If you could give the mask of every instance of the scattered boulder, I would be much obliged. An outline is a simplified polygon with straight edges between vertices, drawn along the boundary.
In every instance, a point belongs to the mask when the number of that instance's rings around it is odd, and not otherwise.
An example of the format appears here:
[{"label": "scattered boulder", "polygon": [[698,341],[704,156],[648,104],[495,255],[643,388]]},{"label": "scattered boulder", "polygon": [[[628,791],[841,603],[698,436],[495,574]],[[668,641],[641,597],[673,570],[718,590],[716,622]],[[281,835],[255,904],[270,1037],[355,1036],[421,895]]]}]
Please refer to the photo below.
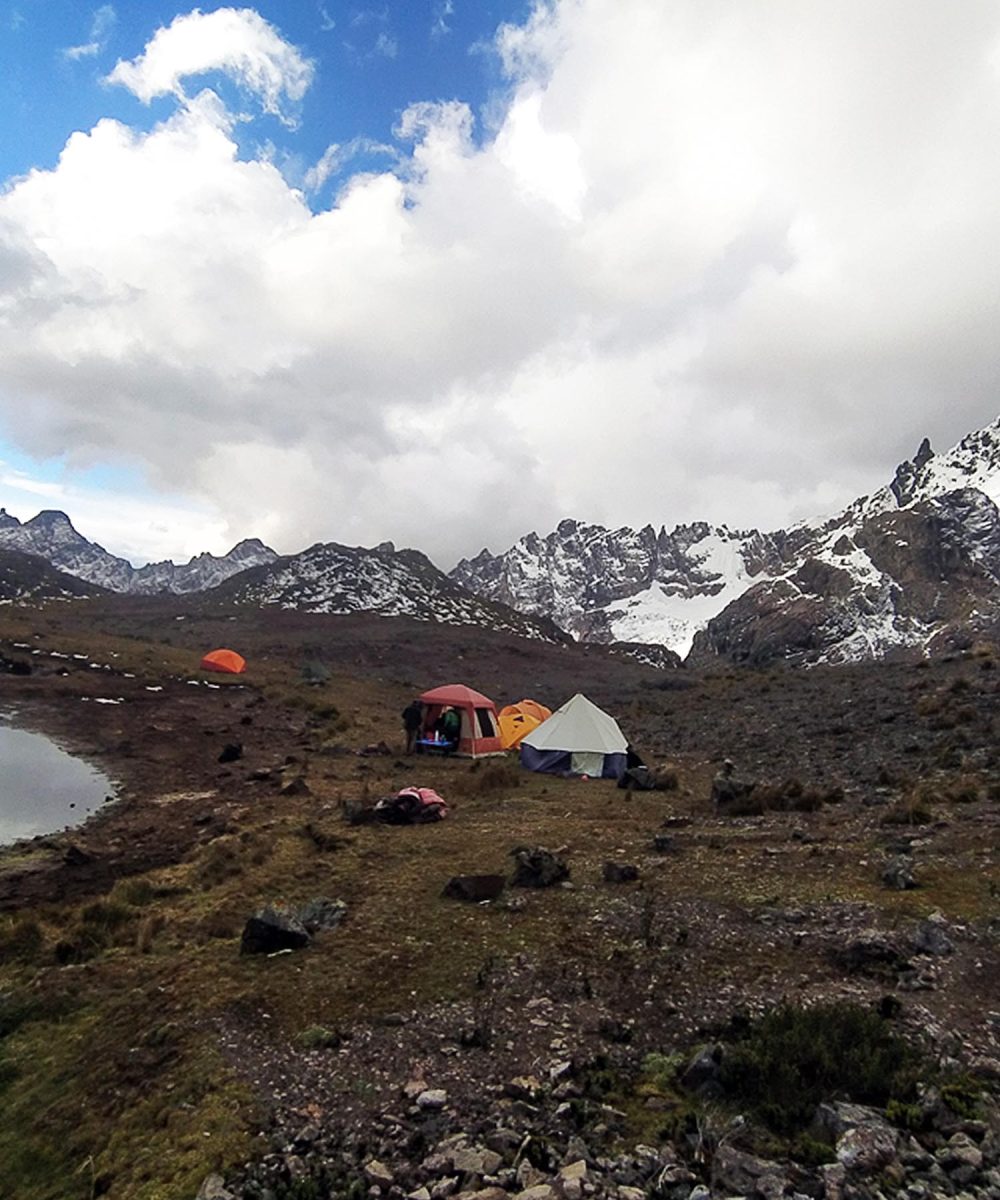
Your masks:
[{"label": "scattered boulder", "polygon": [[294,796],[301,795],[311,795],[311,790],[302,774],[295,774],[295,775],[281,783],[279,790],[282,795]]},{"label": "scattered boulder", "polygon": [[268,954],[283,950],[295,950],[307,946],[311,940],[310,934],[296,915],[270,907],[266,907],[249,918],[242,932],[240,954]]},{"label": "scattered boulder", "polygon": [[439,1111],[445,1107],[448,1097],[447,1091],[443,1089],[427,1089],[419,1094],[416,1099],[417,1107],[425,1111]]},{"label": "scattered boulder", "polygon": [[734,776],[734,763],[726,758],[720,771],[713,780],[711,790],[711,801],[717,812],[737,815],[750,804],[752,795],[757,785],[756,781],[741,779]]},{"label": "scattered boulder", "polygon": [[225,744],[218,757],[218,763],[228,763],[239,760],[243,755],[243,745],[239,742]]},{"label": "scattered boulder", "polygon": [[712,1184],[724,1194],[739,1194],[745,1196],[782,1196],[787,1187],[788,1181],[779,1163],[760,1158],[740,1150],[728,1143],[721,1143],[716,1151],[712,1163]]},{"label": "scattered boulder", "polygon": [[656,852],[661,854],[668,853],[673,853],[677,851],[677,847],[675,839],[671,834],[654,834],[652,841],[652,849]]},{"label": "scattered boulder", "polygon": [[911,937],[910,943],[914,953],[933,956],[946,956],[954,953],[954,945],[946,933],[946,922],[940,914],[935,913],[921,923]]},{"label": "scattered boulder", "polygon": [[325,898],[316,898],[299,907],[294,913],[308,934],[313,935],[318,932],[332,930],[341,924],[347,913],[347,905],[344,901]]},{"label": "scattered boulder", "polygon": [[638,867],[632,864],[619,863],[608,861],[603,864],[603,878],[605,882],[614,883],[634,882],[640,877]]},{"label": "scattered boulder", "polygon": [[897,1158],[898,1138],[896,1132],[887,1122],[881,1120],[858,1125],[845,1131],[836,1141],[836,1158],[848,1172],[863,1176],[870,1176],[884,1169]]},{"label": "scattered boulder", "polygon": [[560,854],[541,847],[518,847],[511,852],[515,861],[515,866],[511,881],[514,886],[542,888],[555,885],[568,879],[570,874],[569,866]]},{"label": "scattered boulder", "polygon": [[918,884],[914,872],[914,866],[912,858],[904,855],[899,855],[891,860],[883,869],[880,876],[882,883],[887,887],[893,890],[908,890],[916,888]]},{"label": "scattered boulder", "polygon": [[899,970],[907,965],[905,957],[900,948],[887,934],[877,930],[867,930],[850,937],[835,953],[835,958],[844,969],[852,973],[883,973],[887,970]]},{"label": "scattered boulder", "polygon": [[500,896],[506,884],[506,878],[501,875],[462,875],[452,877],[446,884],[442,892],[443,897],[476,903],[494,900]]}]

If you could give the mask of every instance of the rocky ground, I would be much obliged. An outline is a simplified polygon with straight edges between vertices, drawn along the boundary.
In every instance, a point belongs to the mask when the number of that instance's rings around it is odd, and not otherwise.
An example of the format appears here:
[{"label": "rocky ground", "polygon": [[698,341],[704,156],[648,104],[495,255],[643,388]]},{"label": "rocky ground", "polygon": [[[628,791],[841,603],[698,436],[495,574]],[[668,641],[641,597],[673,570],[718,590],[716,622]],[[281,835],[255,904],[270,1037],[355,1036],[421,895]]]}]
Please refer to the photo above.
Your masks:
[{"label": "rocky ground", "polygon": [[[12,847],[0,863],[0,1063],[6,1131],[0,1138],[0,1191],[34,1200],[61,1197],[470,1197],[486,1200],[612,1197],[1000,1195],[1000,1119],[994,1097],[1000,1074],[1000,764],[995,743],[1000,674],[989,646],[927,664],[790,671],[660,672],[583,647],[552,647],[412,623],[269,613],[252,619],[153,602],[115,600],[0,615],[0,656],[31,665],[31,675],[0,675],[0,706],[99,761],[120,783],[121,799],[77,831]],[[608,783],[559,780],[457,761],[402,758],[398,712],[420,688],[460,679],[505,701],[529,695],[556,705],[579,689],[614,713],[650,763],[669,763],[667,791],[624,793]],[[832,1094],[808,1135],[778,1135],[725,1091],[719,1071],[761,1013],[836,1000],[883,1013],[886,1027],[921,1053],[921,1085],[904,1110]],[[319,897],[347,902],[344,922],[275,957],[238,954],[244,921],[265,904],[290,909]],[[474,905],[440,895],[453,874],[509,875],[519,844],[559,851],[570,878],[547,888],[504,887],[497,900]],[[447,821],[411,829],[349,823],[343,814],[412,781],[436,788],[451,806]],[[201,650],[236,642],[252,666],[240,680],[214,681],[195,670]],[[745,790],[711,796],[725,758]],[[301,681],[304,661],[323,662],[331,678],[318,688]]]}]

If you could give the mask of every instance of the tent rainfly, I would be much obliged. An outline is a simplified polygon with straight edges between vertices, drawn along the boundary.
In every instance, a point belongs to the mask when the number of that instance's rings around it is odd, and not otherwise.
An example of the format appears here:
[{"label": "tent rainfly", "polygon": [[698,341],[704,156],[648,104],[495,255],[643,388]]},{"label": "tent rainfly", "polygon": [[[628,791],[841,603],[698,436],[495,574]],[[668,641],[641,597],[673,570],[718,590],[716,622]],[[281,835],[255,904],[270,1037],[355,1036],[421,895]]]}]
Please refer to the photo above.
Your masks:
[{"label": "tent rainfly", "polygon": [[475,758],[503,754],[503,749],[498,731],[496,706],[489,698],[462,684],[451,684],[432,689],[421,694],[419,699],[423,707],[423,730],[431,730],[445,707],[453,707],[458,713],[461,721],[458,746],[455,753],[460,756]]},{"label": "tent rainfly", "polygon": [[567,775],[584,775],[597,778],[618,778],[626,768],[627,741],[615,720],[579,692],[554,712],[552,716],[525,735],[520,741],[520,760],[523,766],[535,771]]},{"label": "tent rainfly", "polygon": [[246,668],[246,663],[243,657],[230,649],[220,648],[207,653],[202,659],[200,665],[202,670],[236,674],[243,673]]},{"label": "tent rainfly", "polygon": [[508,705],[500,710],[498,720],[502,745],[505,750],[516,748],[525,735],[552,715],[552,710],[532,699],[523,699],[517,703]]}]

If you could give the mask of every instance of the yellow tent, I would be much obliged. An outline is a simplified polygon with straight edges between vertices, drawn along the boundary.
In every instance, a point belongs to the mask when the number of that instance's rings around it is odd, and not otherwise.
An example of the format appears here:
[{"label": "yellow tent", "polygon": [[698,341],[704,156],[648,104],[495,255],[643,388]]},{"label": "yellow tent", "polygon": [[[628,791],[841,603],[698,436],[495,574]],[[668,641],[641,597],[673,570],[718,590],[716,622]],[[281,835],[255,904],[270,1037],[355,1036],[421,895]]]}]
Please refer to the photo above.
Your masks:
[{"label": "yellow tent", "polygon": [[533,700],[525,699],[517,703],[509,705],[500,710],[498,719],[502,747],[506,750],[517,747],[523,737],[552,715],[551,709]]}]

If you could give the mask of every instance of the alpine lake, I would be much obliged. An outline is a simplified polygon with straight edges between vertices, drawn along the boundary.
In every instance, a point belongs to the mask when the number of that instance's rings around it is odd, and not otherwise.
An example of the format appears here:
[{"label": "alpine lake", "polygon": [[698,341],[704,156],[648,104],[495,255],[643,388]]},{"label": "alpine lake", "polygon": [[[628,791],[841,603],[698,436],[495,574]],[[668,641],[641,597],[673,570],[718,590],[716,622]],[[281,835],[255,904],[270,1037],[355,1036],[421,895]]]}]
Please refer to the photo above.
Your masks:
[{"label": "alpine lake", "polygon": [[9,725],[9,715],[0,714],[0,845],[40,835],[49,835],[80,824],[105,803],[114,791],[113,783],[94,767],[64,750],[47,736]]}]

